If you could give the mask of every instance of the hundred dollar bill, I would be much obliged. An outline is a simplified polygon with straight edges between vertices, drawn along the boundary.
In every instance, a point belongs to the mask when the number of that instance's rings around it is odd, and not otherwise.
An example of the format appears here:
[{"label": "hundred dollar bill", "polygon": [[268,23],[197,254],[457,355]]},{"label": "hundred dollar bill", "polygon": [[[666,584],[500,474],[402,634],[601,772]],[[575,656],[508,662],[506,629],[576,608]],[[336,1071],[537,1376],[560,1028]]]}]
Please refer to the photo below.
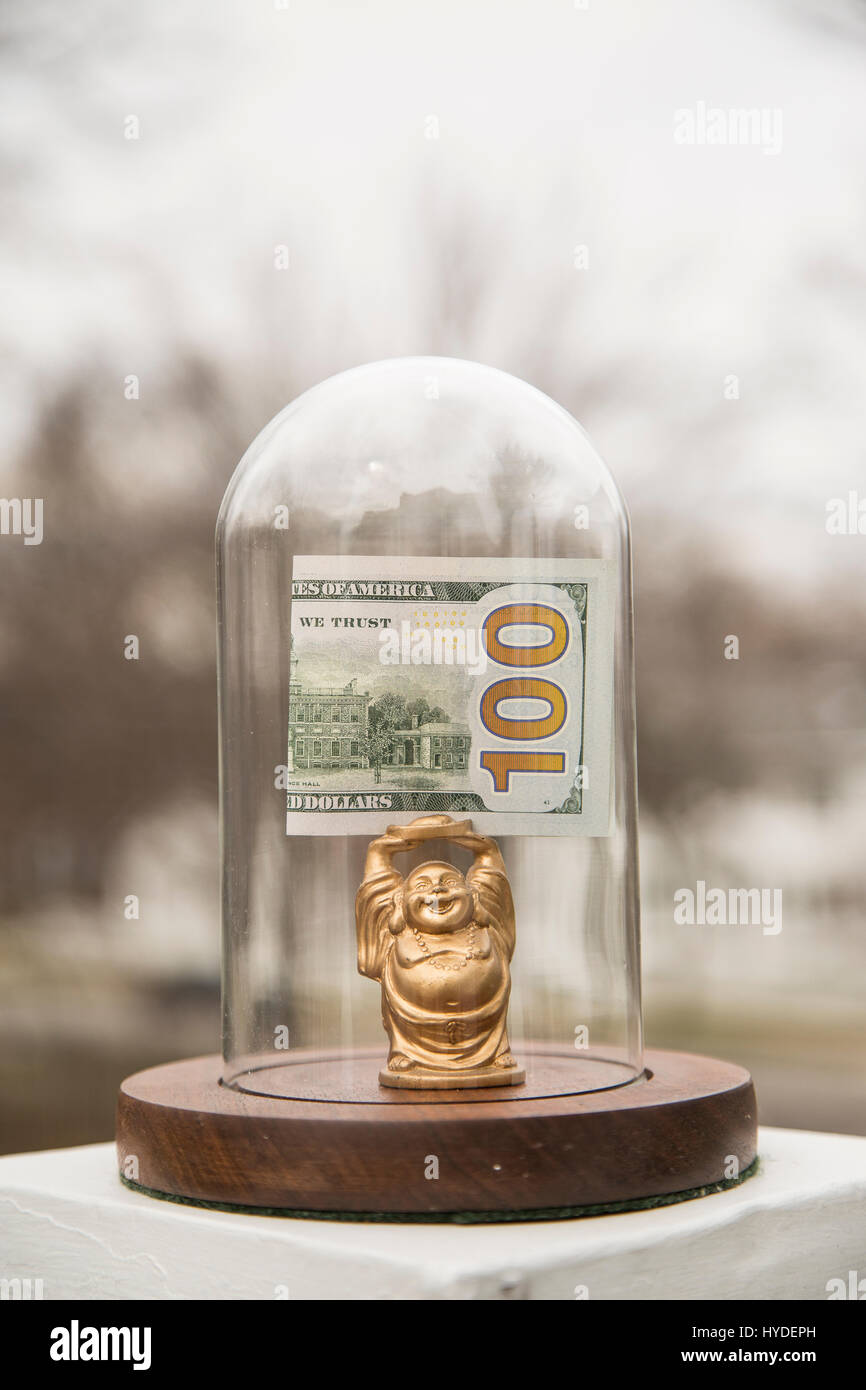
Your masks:
[{"label": "hundred dollar bill", "polygon": [[471,820],[477,831],[497,835],[607,835],[611,829],[613,648],[615,563],[599,560],[404,558],[300,556],[293,561],[287,764],[287,833],[374,835],[425,814],[442,813]]}]

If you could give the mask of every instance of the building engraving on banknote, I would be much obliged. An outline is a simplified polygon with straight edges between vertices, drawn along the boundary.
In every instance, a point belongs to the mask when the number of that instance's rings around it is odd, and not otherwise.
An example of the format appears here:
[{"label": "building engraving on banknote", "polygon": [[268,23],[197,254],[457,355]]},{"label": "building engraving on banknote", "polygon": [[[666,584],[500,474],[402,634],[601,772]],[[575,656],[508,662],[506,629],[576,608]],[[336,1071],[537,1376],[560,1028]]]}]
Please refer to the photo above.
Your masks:
[{"label": "building engraving on banknote", "polygon": [[293,568],[287,764],[287,832],[297,834],[370,833],[398,820],[426,813],[471,813],[484,832],[532,834],[607,834],[610,815],[613,573],[607,561],[400,559],[365,557],[296,557]]}]

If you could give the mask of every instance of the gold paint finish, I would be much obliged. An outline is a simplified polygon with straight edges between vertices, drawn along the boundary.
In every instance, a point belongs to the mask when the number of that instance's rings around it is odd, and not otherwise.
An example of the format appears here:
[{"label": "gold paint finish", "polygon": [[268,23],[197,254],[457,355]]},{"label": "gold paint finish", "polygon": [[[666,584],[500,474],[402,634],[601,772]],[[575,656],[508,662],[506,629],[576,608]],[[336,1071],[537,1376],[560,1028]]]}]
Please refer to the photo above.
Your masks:
[{"label": "gold paint finish", "polygon": [[[456,822],[446,815],[420,817],[407,826],[391,826],[369,845],[363,879],[355,899],[359,972],[382,983],[382,1020],[390,1042],[387,1068],[378,1074],[381,1085],[414,1089],[458,1089],[522,1084],[526,1076],[511,1054],[506,1029],[511,960],[515,944],[514,907],[504,863],[496,841],[474,832],[470,821]],[[393,855],[414,849],[431,839],[443,839],[472,852],[475,861],[466,875],[448,861],[431,860],[411,870],[405,879],[393,865]]]}]

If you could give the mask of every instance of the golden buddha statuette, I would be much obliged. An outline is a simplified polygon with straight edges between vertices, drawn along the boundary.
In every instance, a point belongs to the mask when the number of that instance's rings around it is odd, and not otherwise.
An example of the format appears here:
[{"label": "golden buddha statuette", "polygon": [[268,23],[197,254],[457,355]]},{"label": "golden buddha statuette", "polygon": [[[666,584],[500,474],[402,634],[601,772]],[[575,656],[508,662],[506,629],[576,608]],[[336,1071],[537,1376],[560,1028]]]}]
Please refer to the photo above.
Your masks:
[{"label": "golden buddha statuette", "polygon": [[[455,822],[449,815],[419,817],[407,826],[391,826],[369,845],[363,879],[355,899],[359,972],[381,983],[383,1024],[390,1042],[387,1067],[378,1074],[381,1085],[415,1089],[458,1089],[521,1084],[526,1076],[511,1054],[506,1029],[511,960],[515,945],[515,921],[511,890],[497,842],[473,831],[470,821]],[[465,876],[452,863],[440,860],[425,862],[403,877],[393,864],[394,854],[410,851],[433,839],[443,839],[472,852],[475,861]]]}]

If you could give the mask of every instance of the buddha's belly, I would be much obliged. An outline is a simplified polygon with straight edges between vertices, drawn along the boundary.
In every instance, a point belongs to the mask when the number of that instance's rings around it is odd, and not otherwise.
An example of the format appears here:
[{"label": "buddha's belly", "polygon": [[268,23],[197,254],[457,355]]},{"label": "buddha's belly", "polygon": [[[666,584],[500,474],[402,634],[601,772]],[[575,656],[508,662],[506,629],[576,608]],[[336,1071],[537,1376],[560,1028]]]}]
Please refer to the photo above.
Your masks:
[{"label": "buddha's belly", "polygon": [[493,1000],[507,979],[507,967],[494,949],[486,958],[468,960],[460,969],[437,968],[434,962],[438,959],[445,966],[454,966],[466,958],[456,954],[448,953],[408,965],[395,958],[392,963],[392,975],[394,987],[405,1000],[416,1008],[439,1014],[457,1015],[478,1009]]}]

